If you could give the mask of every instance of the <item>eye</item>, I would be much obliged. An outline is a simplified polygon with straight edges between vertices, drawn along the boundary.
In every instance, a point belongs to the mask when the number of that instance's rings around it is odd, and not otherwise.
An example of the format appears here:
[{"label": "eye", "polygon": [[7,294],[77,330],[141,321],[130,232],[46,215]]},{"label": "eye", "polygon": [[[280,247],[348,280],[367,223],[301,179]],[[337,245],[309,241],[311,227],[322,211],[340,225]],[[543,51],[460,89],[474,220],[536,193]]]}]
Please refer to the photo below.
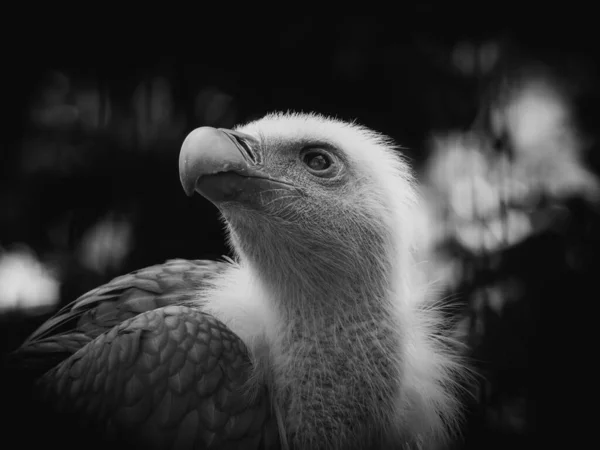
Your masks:
[{"label": "eye", "polygon": [[337,172],[336,168],[335,159],[327,152],[321,149],[316,149],[312,148],[304,151],[301,155],[301,159],[308,171],[317,176],[333,176]]},{"label": "eye", "polygon": [[328,169],[331,165],[331,160],[326,156],[318,152],[310,152],[305,154],[303,160],[306,165],[311,169],[316,171],[320,171]]}]

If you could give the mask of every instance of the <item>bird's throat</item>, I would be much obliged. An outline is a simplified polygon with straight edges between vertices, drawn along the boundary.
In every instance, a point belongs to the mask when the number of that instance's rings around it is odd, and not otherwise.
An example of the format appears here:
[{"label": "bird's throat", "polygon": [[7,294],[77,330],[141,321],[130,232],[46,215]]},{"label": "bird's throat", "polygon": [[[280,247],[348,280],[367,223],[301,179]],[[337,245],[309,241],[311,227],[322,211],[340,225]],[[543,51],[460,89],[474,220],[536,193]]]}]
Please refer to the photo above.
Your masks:
[{"label": "bird's throat", "polygon": [[[393,310],[392,261],[371,241],[371,250],[358,252],[342,245],[310,247],[270,228],[267,232],[271,239],[267,241],[254,222],[237,223],[231,235],[233,246],[268,300],[268,309],[275,312],[275,319],[267,329],[271,376],[275,402],[280,410],[294,448],[369,448],[372,439],[381,439],[388,420],[393,420],[401,363],[401,328],[393,319],[398,316]],[[237,238],[237,232],[245,234],[243,240]],[[252,221],[252,214],[247,214],[246,221]]]},{"label": "bird's throat", "polygon": [[[305,276],[292,282],[271,286],[274,300],[281,315],[281,326],[272,345],[273,368],[278,402],[295,448],[368,448],[383,439],[387,421],[393,420],[400,376],[400,328],[392,319],[396,313],[389,310],[390,302],[383,297],[384,288],[372,288],[370,292],[364,292],[365,279],[358,277],[332,281],[331,285],[306,284],[310,279]],[[336,437],[330,442],[323,442],[324,436]]]}]

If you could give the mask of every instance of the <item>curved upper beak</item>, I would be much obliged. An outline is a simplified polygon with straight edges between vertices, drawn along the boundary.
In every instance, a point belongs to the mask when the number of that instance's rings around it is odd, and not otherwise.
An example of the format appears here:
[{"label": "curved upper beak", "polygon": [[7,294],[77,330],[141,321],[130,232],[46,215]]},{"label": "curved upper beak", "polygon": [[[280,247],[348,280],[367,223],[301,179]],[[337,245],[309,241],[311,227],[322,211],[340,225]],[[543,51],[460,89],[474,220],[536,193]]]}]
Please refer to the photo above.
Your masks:
[{"label": "curved upper beak", "polygon": [[282,186],[289,186],[284,182],[272,178],[263,171],[258,141],[254,137],[237,131],[207,127],[200,127],[191,132],[184,141],[180,152],[179,163],[180,180],[186,195],[191,196],[196,191],[214,203],[236,200],[241,201],[274,184]]}]

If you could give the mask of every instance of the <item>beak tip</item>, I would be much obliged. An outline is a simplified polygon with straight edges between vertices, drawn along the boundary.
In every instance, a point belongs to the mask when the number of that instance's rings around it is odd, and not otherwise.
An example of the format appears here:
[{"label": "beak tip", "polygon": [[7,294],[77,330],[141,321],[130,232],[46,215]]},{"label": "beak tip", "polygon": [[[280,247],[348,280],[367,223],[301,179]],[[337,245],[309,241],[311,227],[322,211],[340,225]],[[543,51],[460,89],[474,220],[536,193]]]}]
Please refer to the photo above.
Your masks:
[{"label": "beak tip", "polygon": [[180,182],[183,189],[185,193],[188,197],[192,197],[194,195],[197,181],[191,178],[185,177],[180,175]]},{"label": "beak tip", "polygon": [[190,186],[191,184],[189,180],[187,168],[188,159],[181,154],[179,162],[179,173],[180,183],[185,193],[189,198],[193,193],[193,186]]}]

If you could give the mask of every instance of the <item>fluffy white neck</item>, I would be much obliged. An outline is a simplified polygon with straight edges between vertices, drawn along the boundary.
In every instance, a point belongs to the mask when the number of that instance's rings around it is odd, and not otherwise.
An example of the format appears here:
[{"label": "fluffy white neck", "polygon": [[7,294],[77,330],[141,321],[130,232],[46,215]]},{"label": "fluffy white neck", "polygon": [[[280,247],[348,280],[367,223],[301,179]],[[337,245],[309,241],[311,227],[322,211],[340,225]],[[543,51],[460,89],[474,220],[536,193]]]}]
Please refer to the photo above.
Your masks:
[{"label": "fluffy white neck", "polygon": [[[306,274],[293,273],[282,261],[269,269],[269,280],[264,279],[249,265],[235,266],[218,282],[219,286],[210,295],[210,311],[222,320],[247,343],[254,356],[265,359],[261,365],[269,369],[264,379],[271,383],[270,389],[277,405],[282,412],[288,436],[294,448],[365,448],[389,434],[395,427],[402,374],[402,325],[396,320],[398,312],[389,297],[394,295],[386,280],[393,278],[379,260],[353,266],[358,270],[350,272],[321,267],[313,260]],[[296,253],[295,264],[301,264]],[[332,279],[319,279],[333,274]]]},{"label": "fluffy white neck", "polygon": [[[336,270],[326,272],[313,261],[306,273],[298,274],[284,264],[290,260],[298,267],[299,260],[282,252],[280,261],[268,268],[269,279],[262,278],[256,263],[235,265],[215,282],[214,288],[203,292],[207,310],[225,322],[248,346],[258,366],[266,370],[263,376],[284,419],[287,436],[295,448],[366,448],[385,439],[392,441],[427,442],[443,440],[457,416],[458,405],[454,390],[456,375],[463,369],[455,356],[446,349],[435,335],[439,330],[440,319],[434,306],[427,304],[423,280],[418,278],[410,261],[397,261],[392,272],[386,272],[385,265],[345,264],[330,281],[321,279]],[[403,277],[399,269],[402,264],[407,271]]]}]

